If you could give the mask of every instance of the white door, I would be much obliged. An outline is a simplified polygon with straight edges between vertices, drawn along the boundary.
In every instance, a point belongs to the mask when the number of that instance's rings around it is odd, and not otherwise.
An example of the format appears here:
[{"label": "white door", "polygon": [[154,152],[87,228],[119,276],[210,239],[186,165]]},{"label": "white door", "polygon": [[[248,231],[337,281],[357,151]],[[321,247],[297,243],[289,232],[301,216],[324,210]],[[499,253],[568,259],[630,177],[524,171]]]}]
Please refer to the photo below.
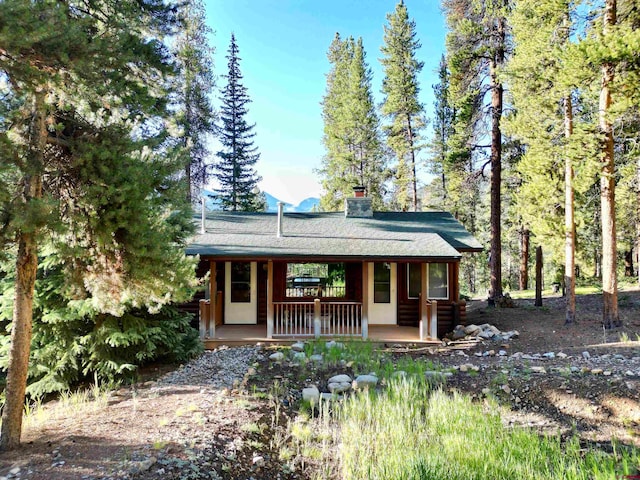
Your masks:
[{"label": "white door", "polygon": [[257,262],[225,262],[225,324],[257,324]]},{"label": "white door", "polygon": [[368,263],[368,321],[370,325],[393,325],[397,324],[397,264],[385,262]]}]

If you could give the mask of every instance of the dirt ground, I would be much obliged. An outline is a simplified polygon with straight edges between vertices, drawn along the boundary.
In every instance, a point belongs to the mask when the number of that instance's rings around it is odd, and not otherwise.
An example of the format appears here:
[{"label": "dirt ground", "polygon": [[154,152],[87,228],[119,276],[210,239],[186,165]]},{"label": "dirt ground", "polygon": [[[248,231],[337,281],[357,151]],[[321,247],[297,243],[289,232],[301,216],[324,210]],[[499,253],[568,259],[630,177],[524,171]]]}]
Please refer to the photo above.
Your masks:
[{"label": "dirt ground", "polygon": [[[286,439],[275,439],[277,426],[296,414],[300,389],[315,379],[297,376],[285,365],[277,369],[267,359],[267,349],[236,388],[215,389],[196,385],[158,388],[153,380],[174,366],[158,365],[144,370],[145,381],[117,391],[98,401],[60,407],[60,402],[51,402],[30,415],[23,432],[23,448],[0,454],[0,478],[56,479],[177,478],[244,479],[311,478],[313,461],[291,470],[278,459],[277,449]],[[516,300],[516,308],[487,308],[486,302],[470,302],[467,324],[492,324],[502,331],[517,330],[520,336],[508,341],[461,341],[429,348],[400,345],[380,345],[395,358],[403,356],[425,357],[454,371],[444,388],[466,392],[479,400],[490,394],[506,407],[503,418],[506,425],[524,425],[545,432],[577,432],[584,441],[608,450],[613,439],[625,445],[640,445],[640,290],[621,292],[619,302],[624,327],[606,332],[601,325],[601,296],[593,295],[578,297],[578,322],[572,326],[564,326],[564,298],[544,298],[544,307],[536,308],[530,300]]]}]

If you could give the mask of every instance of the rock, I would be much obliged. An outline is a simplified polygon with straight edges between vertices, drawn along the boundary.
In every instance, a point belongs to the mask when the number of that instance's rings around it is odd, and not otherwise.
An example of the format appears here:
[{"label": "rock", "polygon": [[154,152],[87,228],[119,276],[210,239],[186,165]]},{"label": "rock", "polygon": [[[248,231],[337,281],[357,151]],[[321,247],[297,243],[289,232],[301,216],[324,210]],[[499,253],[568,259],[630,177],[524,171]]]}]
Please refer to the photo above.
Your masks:
[{"label": "rock", "polygon": [[254,457],[253,455],[252,463],[255,467],[260,468],[264,467],[266,462],[265,461],[264,457],[259,455],[255,455]]},{"label": "rock", "polygon": [[550,359],[554,359],[556,356],[554,352],[547,352],[543,354],[543,357]]},{"label": "rock", "polygon": [[482,393],[486,396],[490,394],[491,392],[492,391],[488,388],[483,388],[482,391]]},{"label": "rock", "polygon": [[603,369],[599,368],[593,368],[595,369],[591,369],[590,373],[596,375],[601,374],[603,373]]},{"label": "rock", "polygon": [[483,330],[477,335],[481,338],[486,339],[490,339],[494,337],[496,335],[492,332],[487,330]]},{"label": "rock", "polygon": [[21,472],[21,468],[19,467],[14,467],[8,472],[12,475],[17,475]]},{"label": "rock", "polygon": [[291,345],[291,349],[296,352],[303,352],[305,348],[305,344],[301,342],[297,342]]},{"label": "rock", "polygon": [[425,371],[425,376],[427,380],[442,381],[447,377],[451,377],[453,375],[449,372],[445,373],[438,371]]},{"label": "rock", "polygon": [[322,392],[320,395],[321,400],[324,401],[333,401],[337,399],[338,397],[332,393]]},{"label": "rock", "polygon": [[475,352],[474,355],[478,357],[482,357],[483,355],[483,353],[481,352]]},{"label": "rock", "polygon": [[481,331],[481,327],[478,326],[478,325],[472,324],[465,327],[464,326],[464,331],[466,335],[469,335],[474,336]]},{"label": "rock", "polygon": [[325,343],[325,345],[327,349],[336,348],[340,349],[344,349],[344,344],[340,342],[332,341],[330,341]]},{"label": "rock", "polygon": [[546,374],[547,373],[545,367],[539,366],[534,366],[530,368],[532,373]]},{"label": "rock", "polygon": [[312,362],[317,363],[321,363],[323,360],[323,355],[319,354],[314,354],[309,357]]},{"label": "rock", "polygon": [[467,372],[472,369],[473,365],[471,364],[464,364],[459,366],[459,371],[462,372]]},{"label": "rock", "polygon": [[626,360],[625,356],[620,354],[615,354],[614,357],[614,359],[619,360]]},{"label": "rock", "polygon": [[451,339],[454,340],[459,340],[465,338],[467,335],[463,326],[461,325],[457,325],[451,333]]},{"label": "rock", "polygon": [[405,371],[401,370],[400,370],[392,373],[391,376],[393,378],[406,378],[407,374]]},{"label": "rock", "polygon": [[520,334],[519,333],[517,330],[513,330],[513,331],[504,332],[500,335],[502,336],[504,340],[510,340],[510,339],[519,337]]},{"label": "rock", "polygon": [[277,361],[278,362],[283,360],[284,358],[284,353],[282,352],[275,352],[269,356],[269,359],[273,361]]},{"label": "rock", "polygon": [[345,374],[340,374],[332,377],[328,380],[328,383],[349,383],[349,385],[352,381],[352,379],[349,375]]},{"label": "rock", "polygon": [[568,357],[568,355],[563,352],[559,352],[557,355],[558,358],[564,359]]},{"label": "rock", "polygon": [[378,378],[374,375],[359,375],[353,382],[352,386],[354,389],[375,388],[378,382]]},{"label": "rock", "polygon": [[489,350],[488,353],[489,356],[495,356],[496,353],[495,350]]},{"label": "rock", "polygon": [[299,352],[297,351],[293,353],[293,360],[296,362],[303,362],[306,360],[306,356],[304,352]]},{"label": "rock", "polygon": [[307,387],[302,390],[302,399],[308,402],[312,405],[319,403],[320,393],[317,387],[313,386],[311,387]]},{"label": "rock", "polygon": [[627,370],[625,373],[626,376],[633,376],[634,374],[635,373],[630,370]]},{"label": "rock", "polygon": [[613,373],[609,370],[605,370],[603,373],[604,376],[611,376],[612,374]]},{"label": "rock", "polygon": [[517,359],[522,357],[524,355],[523,352],[515,352],[515,353],[511,355],[511,358]]},{"label": "rock", "polygon": [[508,353],[504,350],[499,350],[498,355],[501,356],[506,356],[507,354]]},{"label": "rock", "polygon": [[591,357],[590,353],[588,351],[584,351],[582,352],[582,356],[585,360],[589,360]]},{"label": "rock", "polygon": [[504,385],[502,385],[501,389],[507,394],[509,395],[511,393],[511,389],[508,384],[507,386],[506,384]]},{"label": "rock", "polygon": [[343,393],[351,389],[352,383],[351,381],[347,382],[332,382],[328,383],[328,387],[329,391],[333,394],[336,394]]}]

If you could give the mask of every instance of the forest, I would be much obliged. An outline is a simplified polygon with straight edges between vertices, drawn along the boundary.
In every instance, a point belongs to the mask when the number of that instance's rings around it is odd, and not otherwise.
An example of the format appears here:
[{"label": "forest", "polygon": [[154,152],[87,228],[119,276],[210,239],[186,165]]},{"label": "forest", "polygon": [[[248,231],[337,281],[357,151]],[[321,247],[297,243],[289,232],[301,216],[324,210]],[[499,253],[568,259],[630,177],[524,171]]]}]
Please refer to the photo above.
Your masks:
[{"label": "forest", "polygon": [[[243,83],[238,42],[232,35],[224,66],[214,66],[202,0],[173,3],[157,0],[12,1],[0,2],[0,330],[0,367],[7,372],[0,449],[18,445],[24,398],[58,391],[89,377],[111,382],[154,358],[188,359],[202,349],[188,318],[173,306],[191,297],[197,287],[193,259],[184,256],[184,247],[194,231],[190,218],[204,188],[212,182],[215,198],[223,209],[257,211],[265,209],[255,165],[261,156],[247,114],[251,98]],[[566,296],[566,323],[575,322],[575,289],[578,282],[601,285],[604,302],[603,325],[618,327],[618,279],[635,283],[640,222],[640,157],[638,147],[640,76],[640,9],[634,0],[442,0],[448,32],[436,86],[419,85],[417,75],[421,70],[419,29],[402,0],[386,18],[380,61],[384,71],[381,105],[374,103],[371,68],[358,32],[338,33],[328,47],[329,68],[322,105],[324,155],[319,172],[323,186],[322,210],[337,210],[355,185],[363,185],[378,210],[440,209],[449,211],[487,247],[486,253],[464,259],[461,271],[468,294],[500,299],[506,290],[532,288],[530,268],[536,247],[544,248],[546,281],[561,284]],[[418,92],[433,87],[436,97],[433,118],[428,118]],[[415,170],[427,166],[434,181],[422,186]],[[219,111],[211,106],[214,95],[222,100]],[[221,146],[212,152],[212,138]]]}]

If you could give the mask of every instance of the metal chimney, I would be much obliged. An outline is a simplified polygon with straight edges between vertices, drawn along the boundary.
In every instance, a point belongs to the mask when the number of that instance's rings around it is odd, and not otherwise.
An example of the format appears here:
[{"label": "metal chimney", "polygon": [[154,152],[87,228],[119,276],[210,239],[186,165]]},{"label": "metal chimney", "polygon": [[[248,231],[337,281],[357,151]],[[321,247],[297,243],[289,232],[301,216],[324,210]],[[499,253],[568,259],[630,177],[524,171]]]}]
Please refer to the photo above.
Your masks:
[{"label": "metal chimney", "polygon": [[282,202],[278,202],[277,205],[278,209],[277,228],[277,237],[281,237],[283,236],[282,231],[283,209],[284,203]]}]

